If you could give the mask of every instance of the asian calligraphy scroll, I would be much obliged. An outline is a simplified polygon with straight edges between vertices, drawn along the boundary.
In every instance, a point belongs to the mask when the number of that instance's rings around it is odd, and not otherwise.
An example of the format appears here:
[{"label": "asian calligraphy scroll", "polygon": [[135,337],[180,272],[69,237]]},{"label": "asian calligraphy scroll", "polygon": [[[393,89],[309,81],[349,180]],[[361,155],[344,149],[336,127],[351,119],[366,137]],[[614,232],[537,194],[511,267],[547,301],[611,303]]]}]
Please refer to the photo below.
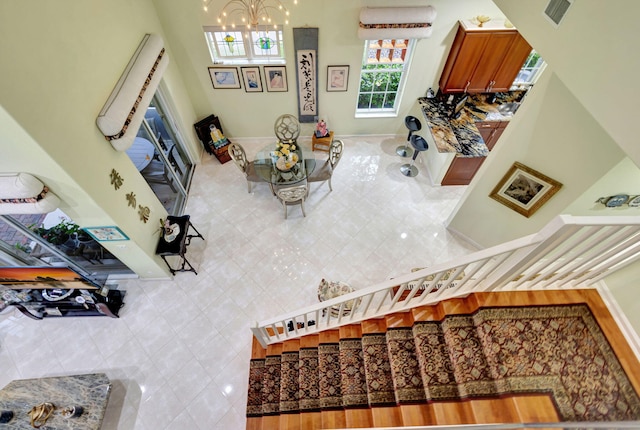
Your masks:
[{"label": "asian calligraphy scroll", "polygon": [[299,113],[299,121],[303,123],[310,123],[315,121],[315,118],[318,114],[318,63],[317,59],[318,43],[318,28],[293,28],[294,42],[294,47],[296,54],[297,82]]},{"label": "asian calligraphy scroll", "polygon": [[316,51],[312,50],[299,50],[297,53],[298,77],[298,90],[300,115],[304,116],[309,115],[313,116],[317,115],[317,97],[316,90],[317,86],[316,77]]}]

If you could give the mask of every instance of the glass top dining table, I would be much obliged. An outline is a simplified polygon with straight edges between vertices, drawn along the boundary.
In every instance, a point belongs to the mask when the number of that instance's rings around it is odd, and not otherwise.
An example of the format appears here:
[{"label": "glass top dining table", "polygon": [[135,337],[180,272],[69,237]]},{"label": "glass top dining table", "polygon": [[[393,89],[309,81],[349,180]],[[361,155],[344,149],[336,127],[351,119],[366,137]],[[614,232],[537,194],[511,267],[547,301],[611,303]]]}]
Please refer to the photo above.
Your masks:
[{"label": "glass top dining table", "polygon": [[277,149],[276,143],[271,143],[260,150],[256,155],[254,162],[254,167],[257,174],[264,180],[274,185],[291,185],[305,181],[308,176],[313,172],[316,166],[316,160],[312,152],[296,145],[296,150],[290,152],[296,156],[289,160],[279,156],[275,153]]}]

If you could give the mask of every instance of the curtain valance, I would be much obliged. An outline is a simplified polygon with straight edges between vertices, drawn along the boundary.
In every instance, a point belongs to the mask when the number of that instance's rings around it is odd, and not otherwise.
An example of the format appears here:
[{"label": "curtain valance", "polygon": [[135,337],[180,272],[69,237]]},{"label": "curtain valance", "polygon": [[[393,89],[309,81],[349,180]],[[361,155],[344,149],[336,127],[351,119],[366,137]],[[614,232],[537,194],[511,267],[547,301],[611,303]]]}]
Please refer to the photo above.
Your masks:
[{"label": "curtain valance", "polygon": [[423,7],[396,7],[376,8],[366,7],[361,10],[358,37],[364,40],[389,39],[417,39],[430,37],[432,33],[432,24],[437,14],[434,6],[427,6]]},{"label": "curtain valance", "polygon": [[125,151],[131,146],[144,117],[145,113],[156,90],[169,61],[168,55],[165,51],[162,38],[157,35],[146,34],[127,66],[96,120],[97,126],[117,151]]}]

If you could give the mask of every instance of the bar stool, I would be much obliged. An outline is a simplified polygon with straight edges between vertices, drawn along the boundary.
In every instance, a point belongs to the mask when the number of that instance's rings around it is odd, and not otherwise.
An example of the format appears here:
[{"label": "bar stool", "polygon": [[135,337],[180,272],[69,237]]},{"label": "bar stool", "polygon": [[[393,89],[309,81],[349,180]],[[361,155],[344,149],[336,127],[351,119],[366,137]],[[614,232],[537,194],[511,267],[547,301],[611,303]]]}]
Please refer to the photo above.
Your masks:
[{"label": "bar stool", "polygon": [[[412,136],[413,132],[421,130],[421,123],[416,117],[412,116],[405,116],[405,126],[409,129],[409,133],[407,138],[407,142],[409,142]],[[396,152],[399,156],[404,157],[411,156],[411,150],[405,142],[405,145],[397,147]]]},{"label": "bar stool", "polygon": [[418,170],[416,166],[414,166],[415,161],[419,152],[426,151],[428,148],[428,144],[422,136],[416,135],[412,135],[410,141],[414,149],[414,153],[410,164],[403,164],[400,168],[401,173],[406,176],[410,177],[414,177],[418,174]]}]

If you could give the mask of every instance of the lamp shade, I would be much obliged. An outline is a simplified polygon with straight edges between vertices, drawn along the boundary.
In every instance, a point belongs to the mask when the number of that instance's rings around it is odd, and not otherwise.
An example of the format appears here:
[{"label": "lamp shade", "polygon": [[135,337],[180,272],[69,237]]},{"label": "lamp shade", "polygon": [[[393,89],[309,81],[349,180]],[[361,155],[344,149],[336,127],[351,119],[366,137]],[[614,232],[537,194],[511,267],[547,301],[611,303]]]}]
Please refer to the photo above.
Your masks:
[{"label": "lamp shade", "polygon": [[168,55],[165,51],[162,38],[157,35],[146,34],[124,71],[99,114],[96,121],[97,126],[116,150],[125,151],[131,146],[144,117],[145,113],[165,71],[169,61]]},{"label": "lamp shade", "polygon": [[432,30],[431,26],[437,15],[435,8],[431,6],[423,7],[394,7],[374,8],[368,7],[362,8],[360,15],[360,22],[358,32],[358,38],[365,40],[388,39],[414,39],[427,38],[431,36]]}]

